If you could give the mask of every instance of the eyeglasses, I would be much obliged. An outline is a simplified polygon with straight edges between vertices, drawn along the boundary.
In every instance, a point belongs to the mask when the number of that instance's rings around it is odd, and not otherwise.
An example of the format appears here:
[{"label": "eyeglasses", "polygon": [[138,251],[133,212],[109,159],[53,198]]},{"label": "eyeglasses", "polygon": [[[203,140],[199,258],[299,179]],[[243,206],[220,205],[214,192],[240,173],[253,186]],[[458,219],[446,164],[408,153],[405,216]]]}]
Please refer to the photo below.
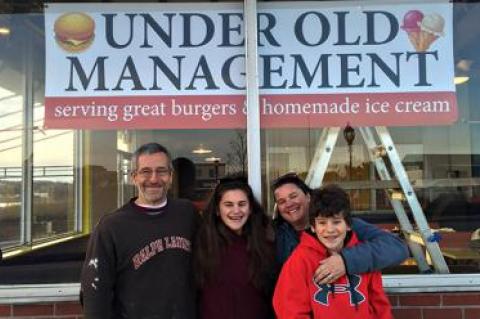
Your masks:
[{"label": "eyeglasses", "polygon": [[154,173],[158,176],[161,177],[165,177],[171,174],[171,169],[165,168],[158,168],[154,170],[153,170],[149,168],[144,168],[142,169],[135,172],[135,173],[143,178],[148,179],[152,177]]}]

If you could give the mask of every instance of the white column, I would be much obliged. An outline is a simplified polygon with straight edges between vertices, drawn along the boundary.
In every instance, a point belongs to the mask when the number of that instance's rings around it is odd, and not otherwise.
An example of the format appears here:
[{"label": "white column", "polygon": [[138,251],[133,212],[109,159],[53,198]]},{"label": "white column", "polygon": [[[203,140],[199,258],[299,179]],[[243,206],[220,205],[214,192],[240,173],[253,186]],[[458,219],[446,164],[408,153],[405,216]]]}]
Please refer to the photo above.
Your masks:
[{"label": "white column", "polygon": [[260,201],[262,197],[261,180],[261,158],[260,135],[260,120],[259,101],[258,78],[257,55],[257,13],[255,0],[244,0],[244,6],[246,49],[246,91],[247,113],[247,142],[248,172],[248,179],[256,198]]}]

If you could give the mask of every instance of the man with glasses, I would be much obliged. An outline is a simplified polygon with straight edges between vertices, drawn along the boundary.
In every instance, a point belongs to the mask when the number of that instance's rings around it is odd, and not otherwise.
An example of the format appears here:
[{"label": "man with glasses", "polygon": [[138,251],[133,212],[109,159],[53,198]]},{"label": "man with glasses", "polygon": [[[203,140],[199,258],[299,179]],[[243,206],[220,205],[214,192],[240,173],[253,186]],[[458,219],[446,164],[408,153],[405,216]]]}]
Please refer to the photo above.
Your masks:
[{"label": "man with glasses", "polygon": [[[386,267],[399,264],[408,257],[408,250],[405,244],[398,236],[387,232],[358,218],[352,218],[352,228],[362,243],[353,247],[345,248],[339,253],[321,261],[315,273],[315,279],[318,284],[324,284],[331,283],[346,274],[358,274],[380,270]],[[274,224],[276,235],[277,261],[282,265],[299,243],[300,234],[308,225],[308,213],[311,189],[294,173],[289,173],[276,179],[272,184],[277,216]]]},{"label": "man with glasses", "polygon": [[191,262],[192,242],[196,226],[196,214],[190,201],[167,198],[167,194],[172,182],[173,173],[171,157],[166,148],[156,143],[142,145],[134,154],[133,161],[132,179],[139,195],[114,212],[103,216],[91,236],[82,272],[81,285],[85,319],[144,319],[148,318],[189,319],[195,317],[195,290],[193,286]]}]

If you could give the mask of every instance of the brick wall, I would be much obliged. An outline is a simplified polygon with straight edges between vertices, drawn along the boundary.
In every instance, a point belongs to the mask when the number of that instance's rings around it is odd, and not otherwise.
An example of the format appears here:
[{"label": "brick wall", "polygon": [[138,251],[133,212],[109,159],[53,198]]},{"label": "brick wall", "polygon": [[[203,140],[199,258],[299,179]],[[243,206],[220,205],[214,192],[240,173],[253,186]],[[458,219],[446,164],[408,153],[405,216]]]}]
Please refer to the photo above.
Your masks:
[{"label": "brick wall", "polygon": [[33,319],[48,319],[52,318],[59,319],[82,319],[82,311],[78,302],[59,302],[57,303],[27,304],[21,305],[22,304],[8,305],[0,305],[0,318]]},{"label": "brick wall", "polygon": [[[480,293],[474,292],[472,293],[426,293],[404,294],[390,294],[389,297],[393,308],[393,312],[395,319],[480,319]],[[81,308],[79,304],[75,302],[59,302],[57,303],[27,304],[25,305],[0,305],[0,319],[8,318],[25,319],[82,319]]]},{"label": "brick wall", "polygon": [[474,292],[472,293],[424,293],[389,295],[392,306],[395,319],[480,319],[480,293]]}]

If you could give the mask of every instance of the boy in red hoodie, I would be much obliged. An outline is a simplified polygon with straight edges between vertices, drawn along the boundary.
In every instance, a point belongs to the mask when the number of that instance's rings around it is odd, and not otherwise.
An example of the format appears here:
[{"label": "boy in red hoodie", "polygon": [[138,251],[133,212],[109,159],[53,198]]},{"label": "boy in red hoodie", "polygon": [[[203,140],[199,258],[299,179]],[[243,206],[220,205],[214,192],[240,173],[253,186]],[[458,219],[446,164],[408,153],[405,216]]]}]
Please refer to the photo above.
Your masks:
[{"label": "boy in red hoodie", "polygon": [[371,272],[360,275],[348,274],[339,278],[332,284],[319,285],[314,280],[314,273],[320,261],[333,254],[337,254],[344,246],[348,247],[355,245],[359,242],[350,227],[351,223],[350,204],[349,198],[345,191],[336,185],[330,185],[313,191],[311,196],[309,216],[311,231],[306,231],[301,234],[300,243],[286,262],[283,267],[274,292],[273,305],[278,319],[305,319],[310,318],[321,319],[325,318],[332,319],[338,318],[345,319],[392,319],[390,304],[382,286],[381,272]]}]

